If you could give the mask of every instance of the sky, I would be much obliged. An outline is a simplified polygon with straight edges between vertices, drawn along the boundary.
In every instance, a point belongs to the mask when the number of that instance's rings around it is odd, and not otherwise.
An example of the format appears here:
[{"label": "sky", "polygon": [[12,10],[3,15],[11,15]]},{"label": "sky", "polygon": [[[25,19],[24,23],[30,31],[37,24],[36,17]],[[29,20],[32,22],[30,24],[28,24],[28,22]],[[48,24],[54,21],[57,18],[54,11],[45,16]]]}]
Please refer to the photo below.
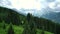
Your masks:
[{"label": "sky", "polygon": [[40,0],[10,0],[6,1],[8,0],[4,0],[0,1],[0,2],[6,5],[9,5],[17,9],[22,9],[20,8],[29,9],[35,9],[40,10],[42,6],[41,7],[42,4],[38,1]]},{"label": "sky", "polygon": [[[33,14],[38,15],[38,16],[43,14],[48,12],[44,12],[43,9],[44,9],[48,10],[46,9],[51,8],[49,9],[54,11],[52,12],[60,12],[60,0],[0,0],[0,6],[4,6],[5,7],[13,9],[12,8],[18,9],[17,10],[22,12],[25,13],[29,13]],[[24,11],[23,12],[23,10],[24,10]]]}]

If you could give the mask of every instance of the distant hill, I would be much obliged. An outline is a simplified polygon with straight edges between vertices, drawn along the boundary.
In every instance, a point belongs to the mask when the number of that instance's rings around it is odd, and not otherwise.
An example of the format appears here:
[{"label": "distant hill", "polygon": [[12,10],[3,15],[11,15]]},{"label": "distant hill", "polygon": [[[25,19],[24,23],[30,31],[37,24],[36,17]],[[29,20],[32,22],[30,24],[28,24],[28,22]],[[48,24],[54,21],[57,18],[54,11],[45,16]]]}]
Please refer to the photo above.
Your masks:
[{"label": "distant hill", "polygon": [[50,12],[42,16],[43,17],[48,19],[53,20],[56,22],[60,23],[60,12],[56,13],[57,12]]}]

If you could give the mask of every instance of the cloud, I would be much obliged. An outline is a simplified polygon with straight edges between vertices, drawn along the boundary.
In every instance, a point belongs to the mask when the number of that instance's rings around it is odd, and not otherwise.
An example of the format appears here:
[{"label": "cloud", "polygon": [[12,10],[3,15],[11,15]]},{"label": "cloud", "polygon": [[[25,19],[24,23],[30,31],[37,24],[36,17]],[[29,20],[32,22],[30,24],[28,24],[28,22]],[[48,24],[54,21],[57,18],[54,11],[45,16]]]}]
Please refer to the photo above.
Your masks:
[{"label": "cloud", "polygon": [[56,3],[54,2],[50,2],[52,3],[48,3],[50,4],[48,5],[51,9],[55,9],[56,5]]},{"label": "cloud", "polygon": [[0,0],[0,6],[6,7],[12,9],[14,7],[11,6],[11,2],[8,0]]},{"label": "cloud", "polygon": [[52,10],[52,12],[60,12],[60,0],[49,0],[51,1],[48,0],[44,2],[48,3],[47,4],[47,7],[46,8],[43,9],[47,9],[48,6],[50,9],[50,10]]},{"label": "cloud", "polygon": [[48,2],[53,2],[57,0],[55,0],[45,0]]},{"label": "cloud", "polygon": [[[40,15],[40,13],[43,13],[43,12],[46,13],[46,12],[44,12],[44,10],[41,9],[45,9],[46,10],[48,9],[47,7],[49,7],[50,8],[50,10],[54,10],[54,12],[57,11],[59,12],[60,11],[59,7],[60,8],[60,0],[2,0],[0,1],[0,5],[4,6],[9,8],[14,8],[20,11],[21,10],[23,12],[22,7],[25,11],[24,11],[25,13],[28,13],[29,12],[34,14],[39,14]],[[26,10],[26,9],[28,9]],[[27,11],[28,10],[28,11]],[[35,11],[35,12],[34,12]]]},{"label": "cloud", "polygon": [[12,4],[12,6],[18,9],[24,8],[25,9],[38,9],[38,10],[41,8],[41,4],[37,2],[35,1],[37,0],[10,0]]},{"label": "cloud", "polygon": [[42,10],[40,9],[45,7],[43,6],[47,7],[45,5],[48,4],[46,3],[44,4],[45,1],[43,0],[39,1],[41,0],[2,0],[1,2],[0,0],[0,4],[3,4],[4,6],[8,6],[7,5],[15,8],[18,9],[18,10],[22,8],[27,9],[31,9]]}]

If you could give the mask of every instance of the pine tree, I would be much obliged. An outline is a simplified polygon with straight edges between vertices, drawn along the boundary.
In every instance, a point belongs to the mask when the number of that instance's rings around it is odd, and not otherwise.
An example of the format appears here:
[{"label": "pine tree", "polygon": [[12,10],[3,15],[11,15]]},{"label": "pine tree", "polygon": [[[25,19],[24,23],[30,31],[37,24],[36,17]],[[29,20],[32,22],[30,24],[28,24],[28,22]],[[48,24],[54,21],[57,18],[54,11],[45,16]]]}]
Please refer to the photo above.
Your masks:
[{"label": "pine tree", "polygon": [[0,22],[2,22],[1,15],[0,17]]},{"label": "pine tree", "polygon": [[6,27],[4,20],[2,21],[3,25],[3,29],[7,28]]},{"label": "pine tree", "polygon": [[44,31],[44,24],[42,19],[42,30],[41,34],[45,34]]},{"label": "pine tree", "polygon": [[15,34],[11,24],[10,25],[10,26],[8,30],[7,34]]},{"label": "pine tree", "polygon": [[23,34],[36,34],[36,27],[34,22],[33,19],[32,15],[29,13],[28,13],[27,17],[27,21],[25,25],[25,30],[24,28]]}]

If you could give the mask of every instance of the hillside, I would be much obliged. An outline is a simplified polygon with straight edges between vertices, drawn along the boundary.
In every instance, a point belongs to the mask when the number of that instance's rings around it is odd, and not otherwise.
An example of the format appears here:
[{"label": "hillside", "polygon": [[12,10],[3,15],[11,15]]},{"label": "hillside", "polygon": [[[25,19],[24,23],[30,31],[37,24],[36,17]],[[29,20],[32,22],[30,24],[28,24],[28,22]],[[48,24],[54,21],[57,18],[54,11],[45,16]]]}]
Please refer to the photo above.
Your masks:
[{"label": "hillside", "polygon": [[[60,34],[59,30],[60,31],[60,24],[56,23],[50,20],[41,17],[42,18],[34,17],[34,16],[32,16],[32,14],[29,13],[28,14],[27,16],[24,16],[24,15],[20,14],[17,12],[11,9],[5,8],[5,7],[0,7],[0,23],[3,23],[3,24],[5,23],[5,24],[9,24],[12,23],[13,25],[12,27],[13,27],[13,29],[16,28],[17,31],[16,34],[20,32],[23,30],[23,32],[22,32],[23,34],[25,33],[28,34],[28,33],[31,34],[31,33],[35,33],[36,34],[36,32],[38,30],[38,32],[40,34],[39,32],[42,30],[42,32],[48,33],[47,34],[50,34],[50,32],[55,34]],[[4,31],[4,29],[1,29],[1,31]],[[5,22],[3,23],[3,21]],[[8,28],[7,26],[6,27]],[[20,29],[20,28],[22,28]],[[0,27],[1,28],[1,27]],[[18,30],[19,29],[19,30]],[[20,30],[21,30],[21,31]],[[47,31],[47,32],[46,32]],[[48,32],[49,32],[49,33]]]},{"label": "hillside", "polygon": [[[14,11],[14,10],[3,7],[0,7],[0,21],[4,21],[3,20],[7,23],[13,22],[13,23],[17,24],[16,23],[20,21],[20,18],[22,20],[26,17],[24,16],[23,15],[18,13],[19,12]],[[23,17],[24,17],[24,18],[23,19]],[[14,21],[15,21],[16,22],[14,22]]]},{"label": "hillside", "polygon": [[[23,30],[24,30],[23,26],[19,26],[13,25],[12,26],[14,30],[15,34],[22,34]],[[8,32],[8,31],[10,24],[5,24],[6,28],[7,29],[3,29],[3,23],[4,22],[0,23],[0,34],[7,34]],[[37,34],[41,34],[41,31],[43,30],[37,29]],[[45,34],[54,34],[52,33],[45,31]]]}]

